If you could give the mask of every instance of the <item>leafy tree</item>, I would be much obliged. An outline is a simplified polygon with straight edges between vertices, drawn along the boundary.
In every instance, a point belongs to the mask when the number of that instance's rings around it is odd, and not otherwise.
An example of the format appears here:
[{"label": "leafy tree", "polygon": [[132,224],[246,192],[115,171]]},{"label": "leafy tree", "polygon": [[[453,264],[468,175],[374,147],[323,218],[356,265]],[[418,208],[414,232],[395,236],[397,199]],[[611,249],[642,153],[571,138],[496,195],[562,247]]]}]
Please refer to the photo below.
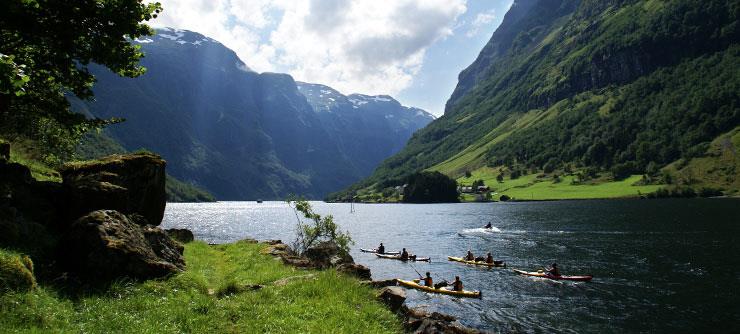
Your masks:
[{"label": "leafy tree", "polygon": [[480,186],[485,186],[485,184],[483,180],[481,179],[477,180],[475,180],[472,184],[473,189],[475,190]]},{"label": "leafy tree", "polygon": [[142,22],[154,19],[161,10],[160,3],[144,3],[139,0],[5,0],[0,7],[0,132],[7,136],[21,136],[37,140],[51,153],[58,154],[63,158],[71,154],[76,144],[84,133],[90,129],[97,128],[118,120],[87,119],[82,115],[71,112],[67,97],[72,96],[81,99],[91,99],[93,95],[92,89],[95,79],[88,71],[88,64],[93,63],[101,64],[121,76],[135,77],[144,73],[145,69],[137,64],[142,55],[137,45],[132,45],[129,41],[143,35],[152,35],[152,29]]},{"label": "leafy tree", "polygon": [[407,186],[404,190],[404,197],[402,201],[412,203],[441,203],[458,202],[457,183],[456,181],[439,172],[431,172],[425,171],[412,174],[407,179]]},{"label": "leafy tree", "polygon": [[473,176],[472,175],[470,171],[468,170],[466,170],[465,173],[465,178],[469,178]]},{"label": "leafy tree", "polygon": [[496,178],[498,182],[503,182],[504,178],[503,172],[502,172],[498,174]]},{"label": "leafy tree", "polygon": [[348,232],[341,231],[334,221],[332,214],[324,217],[314,212],[309,202],[305,200],[299,200],[289,199],[287,202],[294,211],[297,220],[296,233],[296,239],[293,244],[293,248],[300,254],[302,254],[311,247],[321,242],[334,242],[343,253],[348,253],[350,245],[354,244]]}]

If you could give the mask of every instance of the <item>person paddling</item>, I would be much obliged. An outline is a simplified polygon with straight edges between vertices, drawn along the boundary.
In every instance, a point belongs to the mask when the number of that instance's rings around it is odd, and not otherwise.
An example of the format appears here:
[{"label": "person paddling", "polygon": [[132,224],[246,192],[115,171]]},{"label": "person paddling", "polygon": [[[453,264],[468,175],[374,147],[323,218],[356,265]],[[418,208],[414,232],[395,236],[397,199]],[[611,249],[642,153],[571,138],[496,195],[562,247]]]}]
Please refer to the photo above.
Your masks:
[{"label": "person paddling", "polygon": [[455,276],[455,280],[452,285],[452,290],[455,291],[463,291],[463,284],[459,277],[460,276]]},{"label": "person paddling", "polygon": [[494,262],[494,260],[491,253],[489,252],[488,254],[487,252],[486,263],[491,264],[495,263]]},{"label": "person paddling", "polygon": [[484,228],[487,229],[492,229],[492,225],[491,222],[488,222],[487,225],[486,224]]},{"label": "person paddling", "polygon": [[433,280],[431,276],[430,277],[430,272],[426,272],[426,276],[423,281],[424,281],[424,286],[425,286],[429,287],[434,288]]},{"label": "person paddling", "polygon": [[560,276],[560,273],[558,268],[557,263],[552,263],[550,268],[547,269],[546,272],[548,275],[553,276]]},{"label": "person paddling", "polygon": [[384,254],[385,252],[385,248],[382,242],[381,242],[377,249],[376,250],[377,253],[380,254]]},{"label": "person paddling", "polygon": [[469,249],[467,252],[467,255],[465,256],[465,260],[469,261],[473,261],[475,260],[475,256],[473,254]]},{"label": "person paddling", "polygon": [[401,253],[400,258],[402,260],[408,260],[409,258],[409,253],[405,250],[407,249],[403,248]]}]

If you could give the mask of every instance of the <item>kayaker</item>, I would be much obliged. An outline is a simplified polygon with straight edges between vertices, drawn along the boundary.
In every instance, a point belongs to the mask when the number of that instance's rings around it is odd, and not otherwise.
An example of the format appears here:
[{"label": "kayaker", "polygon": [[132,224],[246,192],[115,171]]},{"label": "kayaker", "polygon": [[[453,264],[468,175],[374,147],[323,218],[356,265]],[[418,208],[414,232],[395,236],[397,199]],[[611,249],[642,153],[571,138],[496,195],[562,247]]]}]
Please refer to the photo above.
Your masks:
[{"label": "kayaker", "polygon": [[560,276],[560,273],[558,268],[557,263],[552,263],[550,269],[549,267],[546,271],[548,275],[555,276]]},{"label": "kayaker", "polygon": [[424,285],[428,287],[434,287],[433,280],[430,275],[430,272],[426,272],[426,276],[424,279]]},{"label": "kayaker", "polygon": [[453,292],[454,291],[463,291],[463,284],[460,279],[459,276],[455,276],[455,280],[452,285]]},{"label": "kayaker", "polygon": [[475,260],[475,256],[473,254],[469,249],[467,252],[467,255],[465,256],[465,260],[470,261],[471,261]]},{"label": "kayaker", "polygon": [[486,224],[484,228],[487,229],[492,229],[492,225],[490,221],[489,223]]},{"label": "kayaker", "polygon": [[384,254],[385,252],[385,248],[382,242],[381,242],[376,251],[379,254]]},{"label": "kayaker", "polygon": [[491,264],[495,263],[494,262],[494,260],[491,253],[489,252],[488,254],[487,252],[486,263]]},{"label": "kayaker", "polygon": [[403,248],[401,253],[400,258],[402,260],[408,260],[409,256],[409,253],[405,250],[407,249]]}]

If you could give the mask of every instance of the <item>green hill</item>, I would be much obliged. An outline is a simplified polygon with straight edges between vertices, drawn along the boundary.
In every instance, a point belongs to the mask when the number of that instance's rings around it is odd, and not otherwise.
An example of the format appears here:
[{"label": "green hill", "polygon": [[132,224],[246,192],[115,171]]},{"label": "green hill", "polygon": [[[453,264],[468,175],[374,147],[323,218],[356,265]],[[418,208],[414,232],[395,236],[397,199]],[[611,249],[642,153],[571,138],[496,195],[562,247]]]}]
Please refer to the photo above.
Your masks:
[{"label": "green hill", "polygon": [[563,188],[555,191],[533,186],[544,180],[551,184],[562,176],[568,176],[567,181],[559,180],[560,187],[633,180],[634,176],[646,175],[629,185],[652,185],[652,188],[627,188],[617,192],[592,190],[577,198],[637,196],[638,191],[678,185],[696,188],[711,187],[733,194],[739,189],[737,181],[738,149],[736,138],[740,121],[740,4],[735,1],[650,0],[584,1],[569,0],[553,1],[522,0],[515,2],[502,23],[474,63],[460,74],[458,85],[447,104],[444,115],[414,135],[403,150],[380,165],[372,176],[348,189],[383,188],[417,170],[438,170],[466,184],[466,173],[495,179],[503,171],[504,180],[512,174],[541,174],[518,189],[531,188],[518,195],[525,198],[571,198]]}]

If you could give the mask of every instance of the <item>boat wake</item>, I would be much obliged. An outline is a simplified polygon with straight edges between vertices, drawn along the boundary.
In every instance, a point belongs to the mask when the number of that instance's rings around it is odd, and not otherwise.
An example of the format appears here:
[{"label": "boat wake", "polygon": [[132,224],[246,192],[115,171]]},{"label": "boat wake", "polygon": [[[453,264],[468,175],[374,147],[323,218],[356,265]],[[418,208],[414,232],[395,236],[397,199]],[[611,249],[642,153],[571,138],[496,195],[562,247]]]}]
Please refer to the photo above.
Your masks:
[{"label": "boat wake", "polygon": [[485,228],[478,228],[464,229],[459,233],[461,234],[474,235],[498,233],[502,232],[500,229],[494,226],[495,227],[489,228],[491,229]]}]

